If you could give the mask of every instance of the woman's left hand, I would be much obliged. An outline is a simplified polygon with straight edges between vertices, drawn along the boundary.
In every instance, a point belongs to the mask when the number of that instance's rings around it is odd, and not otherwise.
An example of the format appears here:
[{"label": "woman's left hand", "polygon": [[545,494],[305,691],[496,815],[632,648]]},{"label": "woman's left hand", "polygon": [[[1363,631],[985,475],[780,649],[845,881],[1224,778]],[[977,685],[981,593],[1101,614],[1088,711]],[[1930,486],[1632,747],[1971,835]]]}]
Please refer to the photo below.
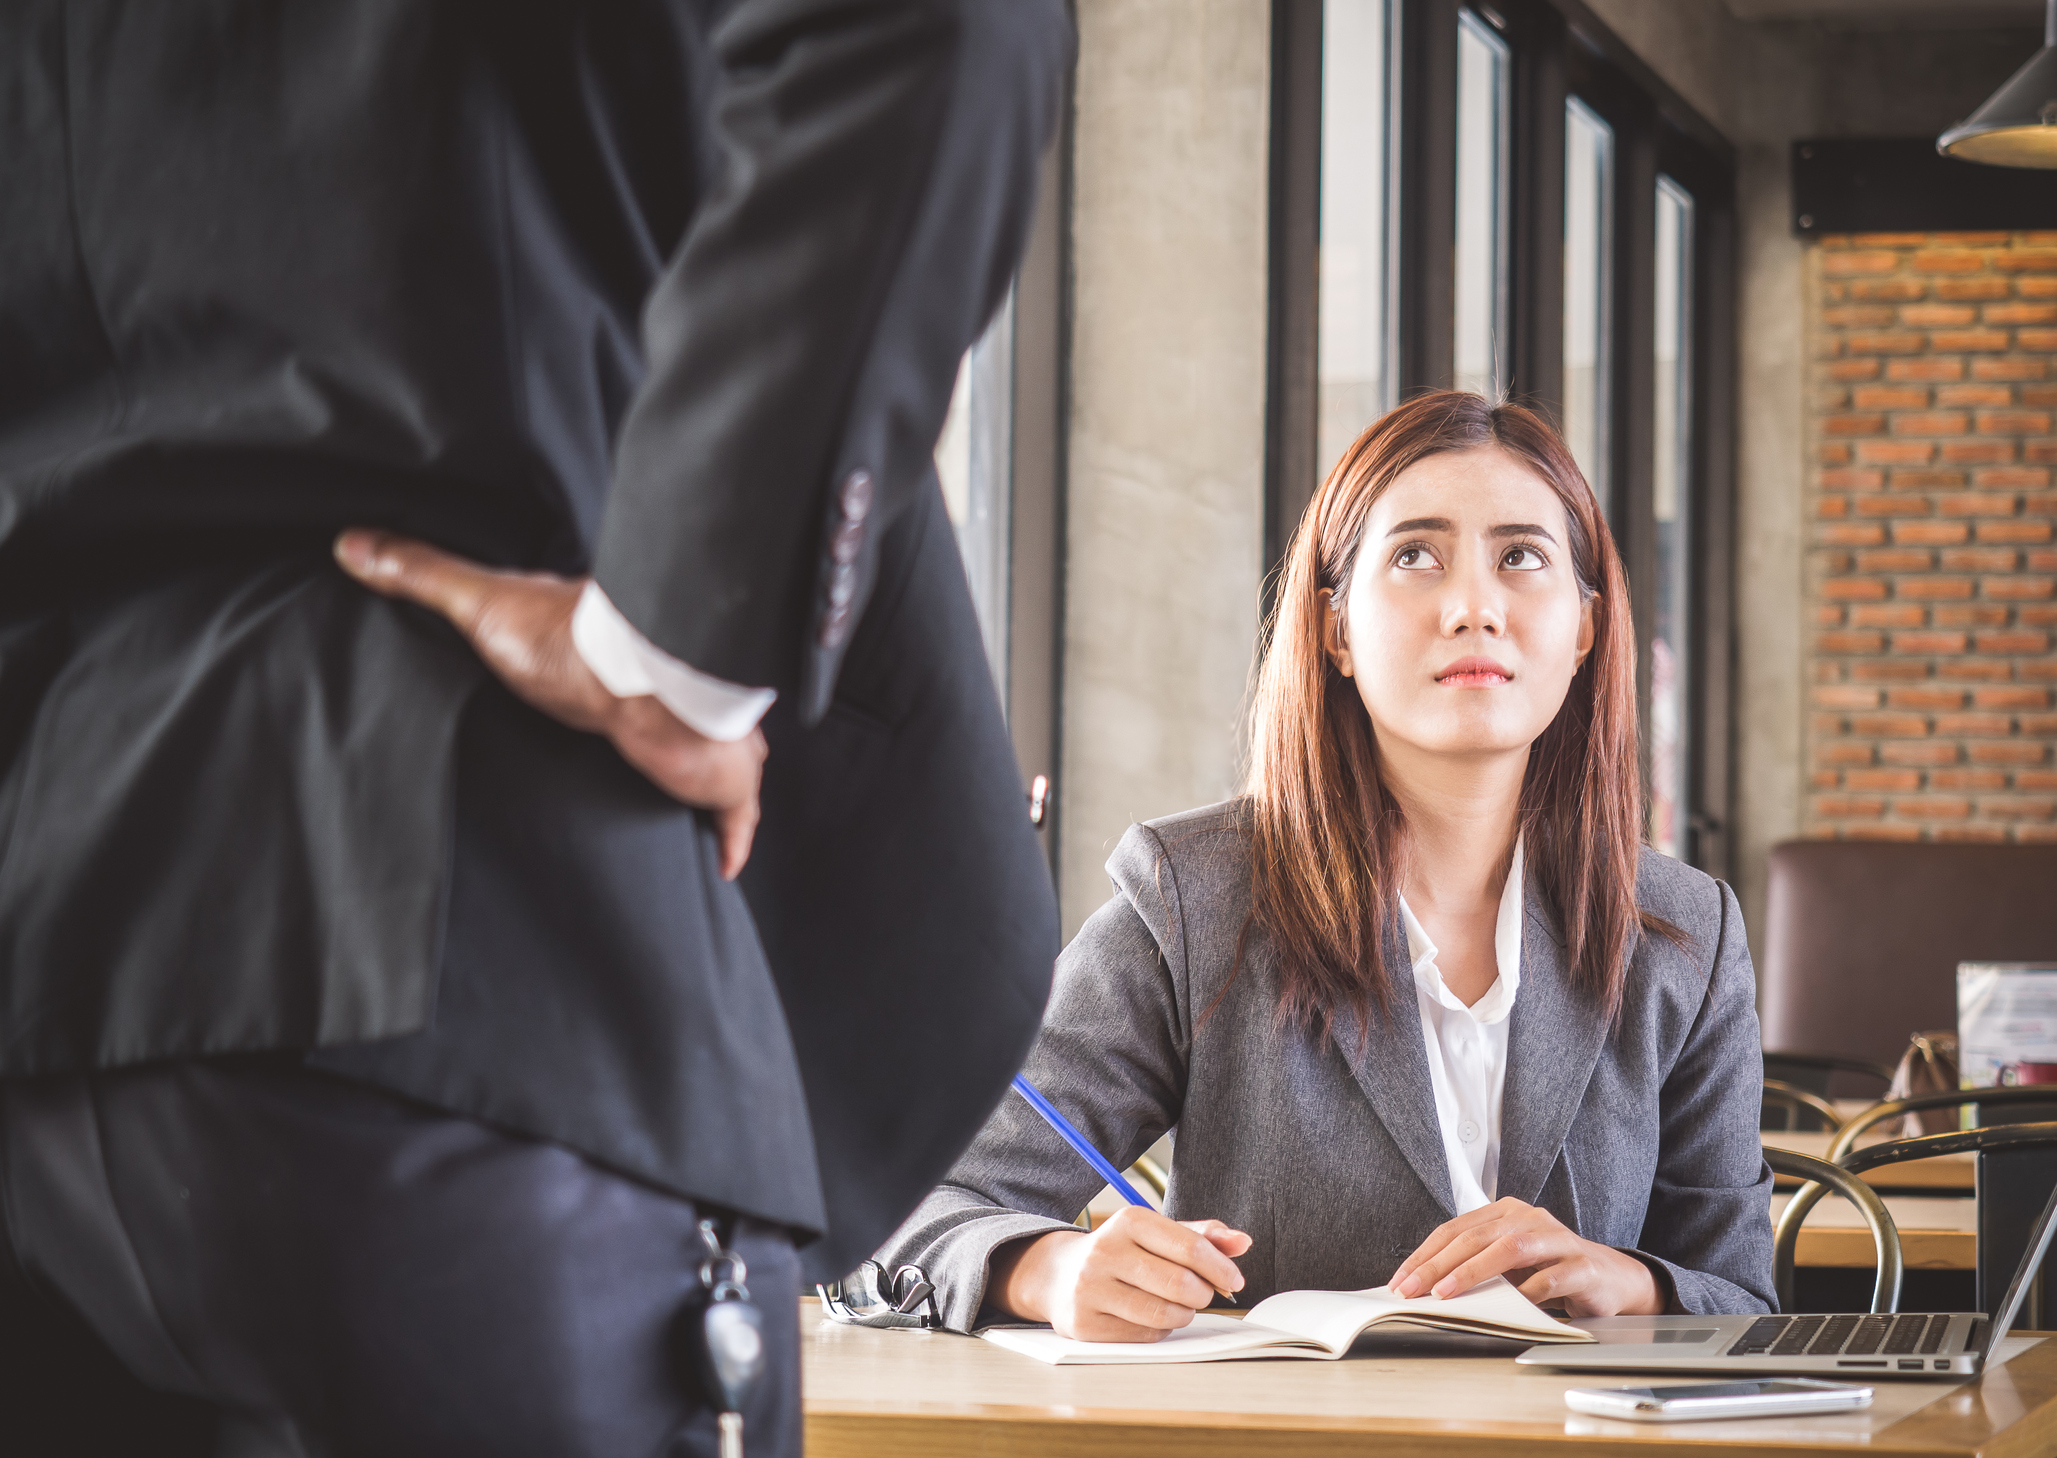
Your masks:
[{"label": "woman's left hand", "polygon": [[1575,1317],[1660,1314],[1665,1306],[1653,1272],[1641,1260],[1578,1236],[1547,1211],[1507,1197],[1439,1226],[1397,1269],[1389,1284],[1395,1294],[1406,1298],[1429,1293],[1442,1298],[1457,1296],[1495,1275],[1503,1275],[1536,1305],[1553,1304]]}]

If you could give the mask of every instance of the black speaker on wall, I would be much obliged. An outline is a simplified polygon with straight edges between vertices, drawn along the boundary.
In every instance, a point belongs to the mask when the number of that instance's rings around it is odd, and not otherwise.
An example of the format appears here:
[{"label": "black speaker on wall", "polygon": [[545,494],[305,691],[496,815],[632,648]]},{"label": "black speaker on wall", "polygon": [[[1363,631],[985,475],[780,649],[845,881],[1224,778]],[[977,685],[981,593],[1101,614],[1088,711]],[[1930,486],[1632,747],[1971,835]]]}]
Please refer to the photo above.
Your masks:
[{"label": "black speaker on wall", "polygon": [[1984,165],[1939,155],[1933,137],[1799,140],[1791,144],[1793,231],[1800,236],[1871,232],[1935,232],[2057,229],[2057,173]]}]

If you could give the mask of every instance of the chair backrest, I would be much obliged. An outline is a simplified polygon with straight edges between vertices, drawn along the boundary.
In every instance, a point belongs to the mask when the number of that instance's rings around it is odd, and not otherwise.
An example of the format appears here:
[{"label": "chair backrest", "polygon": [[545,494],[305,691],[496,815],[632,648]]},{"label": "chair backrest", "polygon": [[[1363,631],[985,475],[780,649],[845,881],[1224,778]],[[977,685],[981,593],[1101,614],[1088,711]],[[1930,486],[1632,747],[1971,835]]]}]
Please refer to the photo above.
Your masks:
[{"label": "chair backrest", "polygon": [[1763,1096],[1760,1129],[1785,1132],[1826,1130],[1832,1134],[1840,1130],[1843,1122],[1832,1103],[1813,1091],[1767,1076],[1763,1081]]},{"label": "chair backrest", "polygon": [[1855,1205],[1874,1237],[1876,1272],[1871,1312],[1877,1314],[1897,1313],[1903,1277],[1903,1256],[1896,1224],[1883,1199],[1865,1182],[1834,1164],[1792,1151],[1767,1146],[1763,1157],[1775,1172],[1808,1181],[1794,1195],[1776,1224],[1774,1244],[1774,1285],[1781,1309],[1788,1311],[1795,1309],[1794,1274],[1798,1237],[1806,1216],[1823,1195],[1834,1190]]},{"label": "chair backrest", "polygon": [[1959,961],[2057,961],[2057,845],[1990,845],[1793,840],[1771,850],[1760,986],[1763,1043],[1767,1050],[1799,1050],[1893,1063],[1915,1032],[1956,1026],[1955,970]]},{"label": "chair backrest", "polygon": [[1857,1147],[1860,1137],[1880,1124],[1912,1112],[1975,1106],[1974,1127],[2045,1122],[2057,1118],[2050,1110],[2051,1088],[2037,1085],[1962,1088],[1915,1095],[1902,1099],[1882,1101],[1840,1122],[1826,1154],[1830,1162],[1840,1162]]}]

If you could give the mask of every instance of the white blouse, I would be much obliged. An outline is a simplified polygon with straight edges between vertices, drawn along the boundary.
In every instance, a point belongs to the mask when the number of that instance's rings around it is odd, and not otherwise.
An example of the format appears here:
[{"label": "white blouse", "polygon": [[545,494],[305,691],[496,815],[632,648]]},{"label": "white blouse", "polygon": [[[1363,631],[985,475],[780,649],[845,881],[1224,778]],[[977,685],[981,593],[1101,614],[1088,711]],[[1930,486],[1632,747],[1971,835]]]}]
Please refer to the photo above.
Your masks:
[{"label": "white blouse", "polygon": [[1469,1007],[1448,990],[1436,963],[1438,950],[1402,897],[1399,904],[1407,936],[1425,1045],[1457,1213],[1462,1214],[1494,1201],[1502,1124],[1502,1099],[1508,1055],[1508,1020],[1519,988],[1523,897],[1523,849],[1518,838],[1499,905],[1495,933],[1496,981]]}]

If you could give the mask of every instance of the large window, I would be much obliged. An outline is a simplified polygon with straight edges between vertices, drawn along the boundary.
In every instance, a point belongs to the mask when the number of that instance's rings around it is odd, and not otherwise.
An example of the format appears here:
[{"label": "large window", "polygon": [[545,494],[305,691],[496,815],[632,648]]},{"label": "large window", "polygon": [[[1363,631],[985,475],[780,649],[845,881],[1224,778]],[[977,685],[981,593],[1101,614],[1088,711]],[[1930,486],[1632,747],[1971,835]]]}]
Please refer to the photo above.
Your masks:
[{"label": "large window", "polygon": [[939,481],[959,547],[994,678],[1005,707],[1009,681],[1012,494],[1013,358],[1013,299],[1012,295],[960,364],[949,411],[935,453]]},{"label": "large window", "polygon": [[1565,438],[1577,462],[1603,503],[1609,502],[1606,450],[1607,430],[1611,212],[1613,181],[1613,131],[1591,108],[1573,96],[1565,106],[1565,219],[1564,223],[1563,420]]},{"label": "large window", "polygon": [[1533,405],[1555,419],[1602,505],[1627,569],[1637,641],[1648,833],[1656,847],[1718,872],[1726,871],[1729,740],[1730,283],[1734,162],[1733,148],[1572,0],[1274,0],[1272,402],[1267,549],[1276,563],[1301,506],[1351,438],[1383,409],[1424,388],[1456,386]]},{"label": "large window", "polygon": [[[951,403],[935,449],[935,465],[998,694],[1008,720],[1028,806],[1047,833],[1060,814],[1058,749],[1062,601],[1061,522],[1063,491],[1062,362],[1066,345],[1069,130],[1044,157],[1026,251],[1006,300],[960,364]],[[1054,855],[1058,837],[1046,833],[1046,848]]]},{"label": "large window", "polygon": [[1318,413],[1317,471],[1325,475],[1359,433],[1390,406],[1386,365],[1386,206],[1387,0],[1327,0],[1323,7],[1319,248]]},{"label": "large window", "polygon": [[1506,311],[1509,75],[1508,48],[1488,22],[1468,7],[1458,12],[1457,50],[1455,219],[1453,329],[1456,387],[1497,399],[1508,382]]},{"label": "large window", "polygon": [[1650,511],[1654,542],[1654,620],[1649,626],[1649,839],[1657,849],[1678,857],[1687,854],[1688,796],[1691,762],[1687,720],[1692,660],[1690,625],[1691,357],[1692,198],[1672,178],[1659,176],[1655,195],[1654,384]]}]

